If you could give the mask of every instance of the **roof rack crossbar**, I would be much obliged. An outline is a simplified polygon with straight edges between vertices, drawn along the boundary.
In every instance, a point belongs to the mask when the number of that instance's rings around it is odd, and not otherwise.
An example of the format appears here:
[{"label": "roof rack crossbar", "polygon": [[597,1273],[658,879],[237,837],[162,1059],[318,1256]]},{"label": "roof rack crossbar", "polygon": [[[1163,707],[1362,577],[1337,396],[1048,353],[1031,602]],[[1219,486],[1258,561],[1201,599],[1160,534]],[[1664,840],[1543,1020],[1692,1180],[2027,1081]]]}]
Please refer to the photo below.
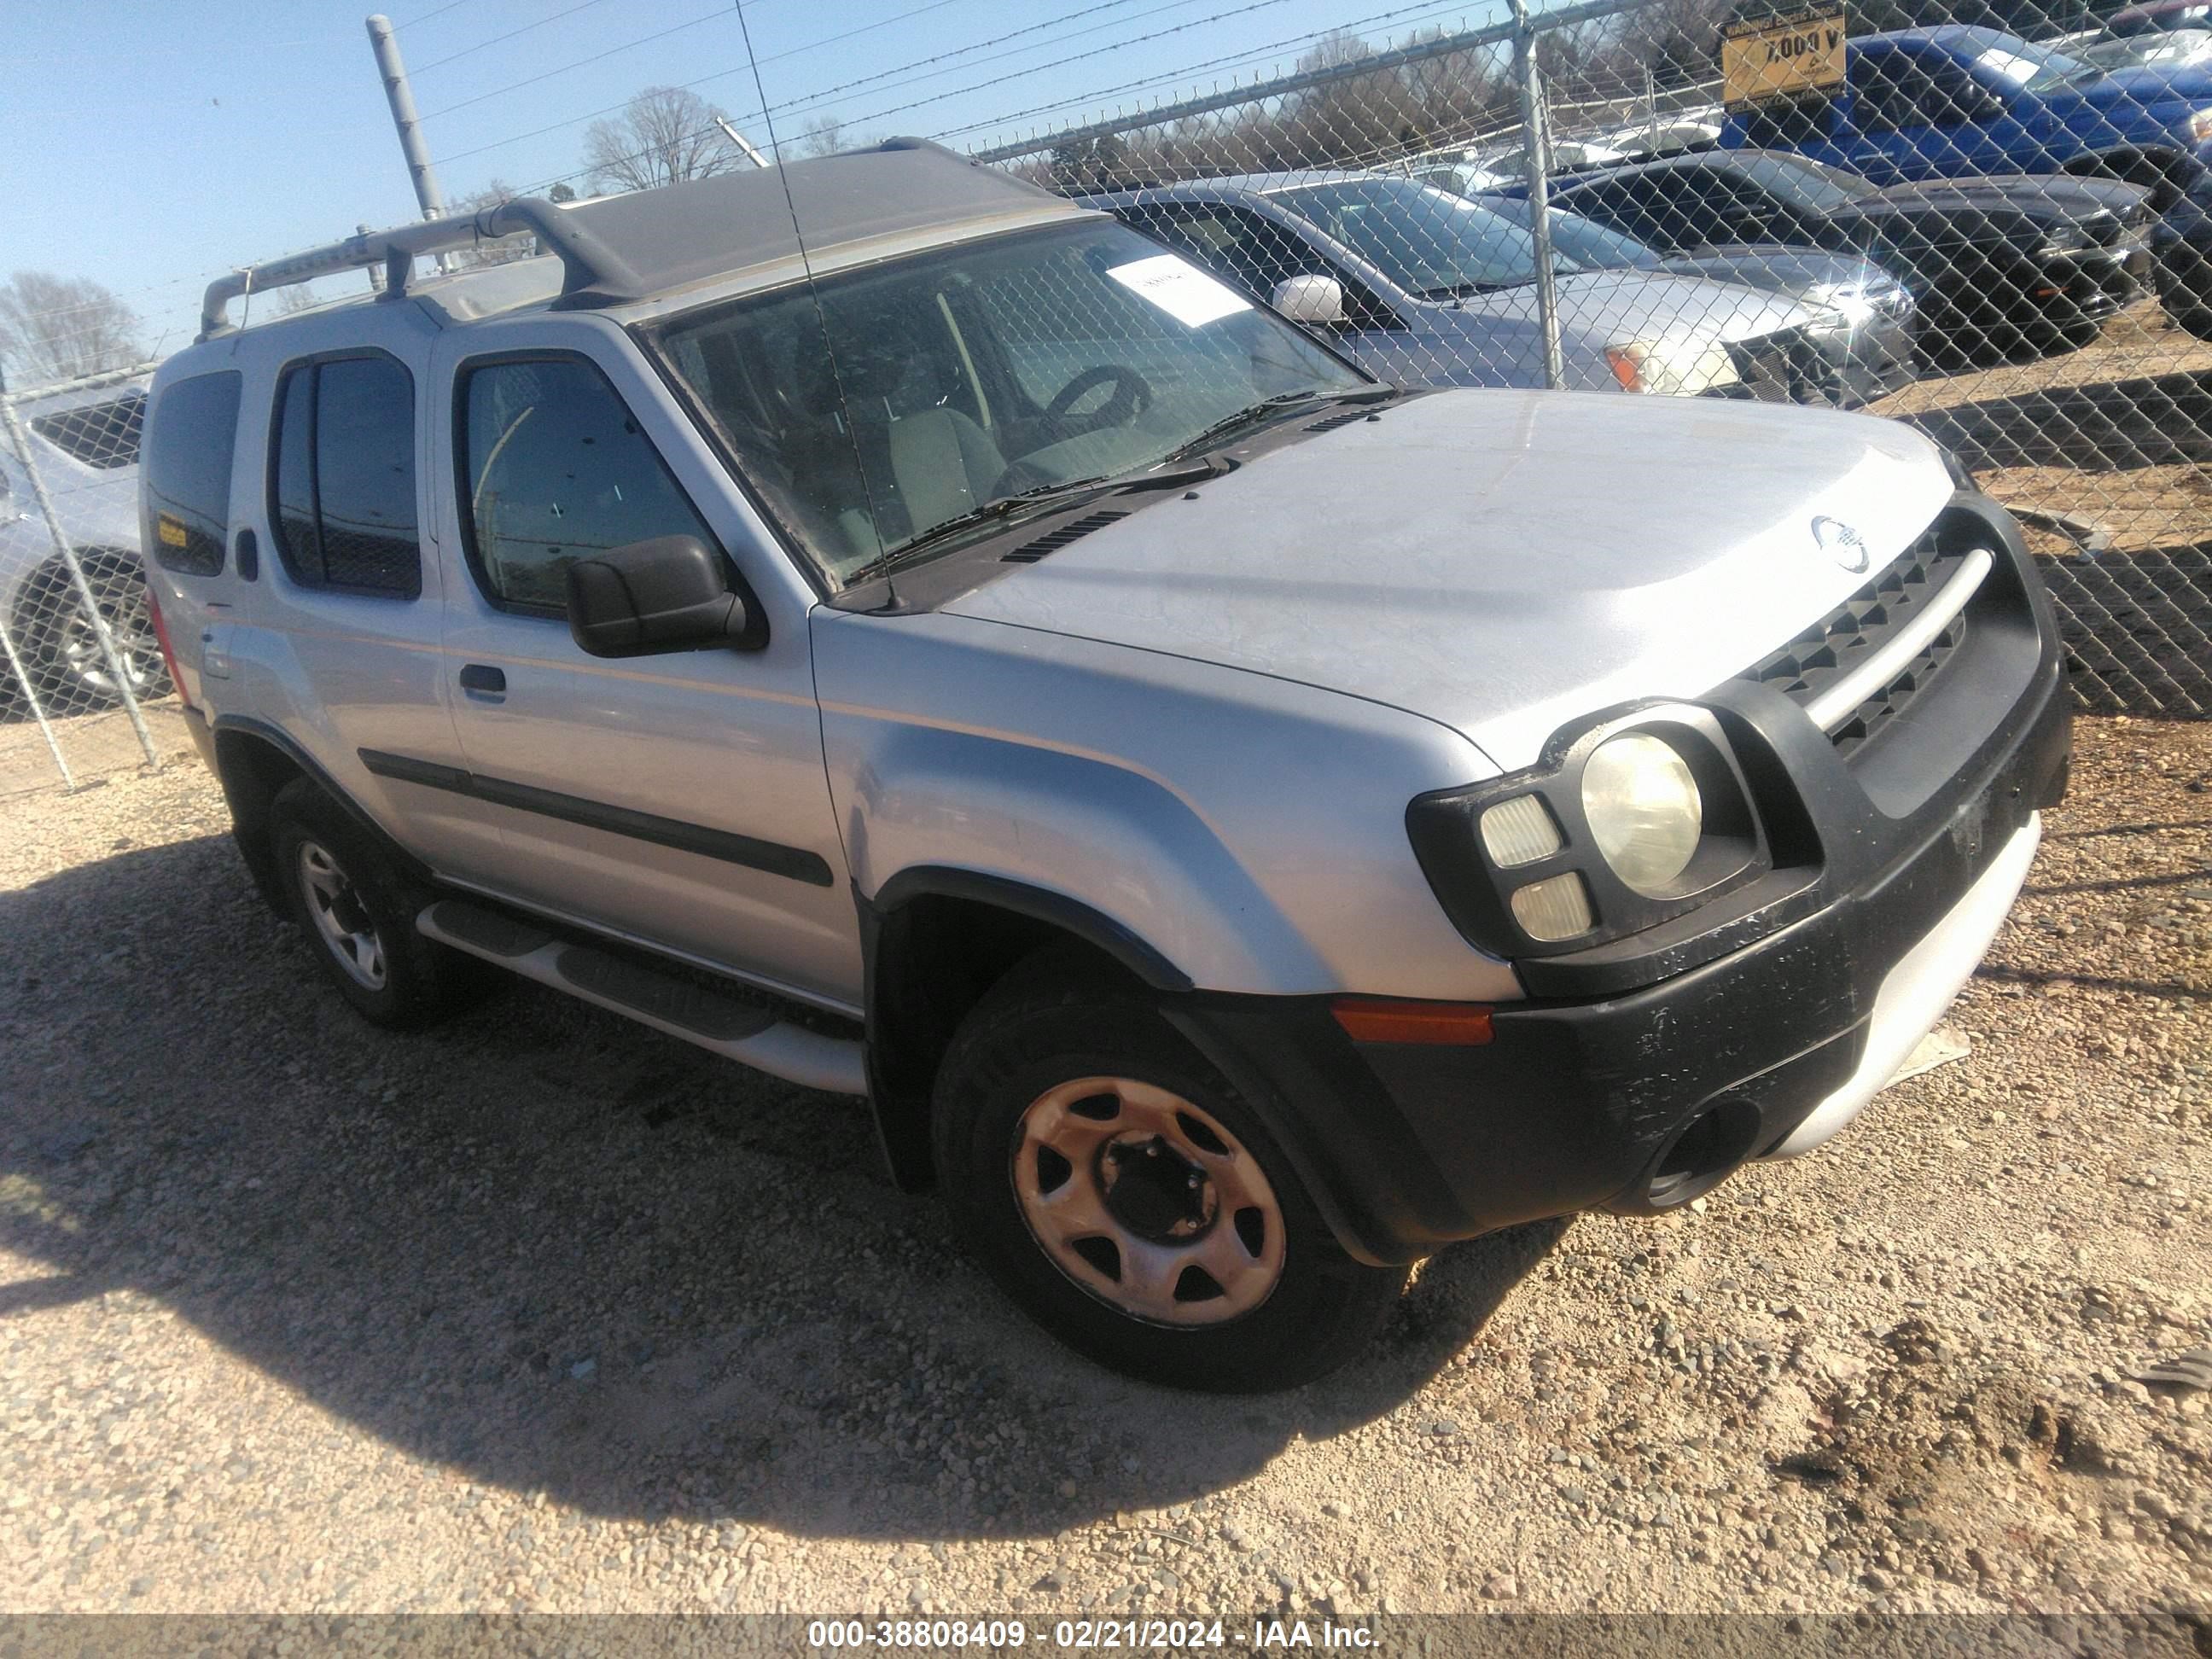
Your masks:
[{"label": "roof rack crossbar", "polygon": [[428,220],[356,236],[346,240],[229,273],[209,283],[203,300],[201,341],[229,331],[228,301],[264,289],[297,285],[337,272],[386,266],[388,295],[404,295],[415,258],[456,250],[523,233],[535,234],[542,249],[559,257],[564,267],[562,300],[571,307],[610,304],[645,297],[642,285],[631,266],[574,216],[543,198],[516,198],[471,216]]}]

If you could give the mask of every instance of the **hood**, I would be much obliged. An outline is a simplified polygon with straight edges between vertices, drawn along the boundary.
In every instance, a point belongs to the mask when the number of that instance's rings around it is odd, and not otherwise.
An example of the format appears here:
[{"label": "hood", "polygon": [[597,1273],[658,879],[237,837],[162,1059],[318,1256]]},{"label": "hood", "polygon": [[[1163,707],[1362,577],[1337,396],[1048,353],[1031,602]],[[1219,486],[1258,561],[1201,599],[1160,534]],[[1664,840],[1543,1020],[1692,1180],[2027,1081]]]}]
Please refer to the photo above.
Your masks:
[{"label": "hood", "polygon": [[1177,500],[1158,502],[968,592],[942,608],[955,614],[1185,657],[1341,691],[1429,717],[1460,732],[1508,771],[1534,763],[1547,735],[1567,720],[1635,697],[1700,696],[1836,606],[1867,578],[1843,569],[1814,544],[1811,520],[1822,514],[1850,523],[1883,560],[1910,544],[1948,499],[1951,483],[1932,444],[1889,420],[1742,402],[1506,392],[1440,393],[1274,452]]},{"label": "hood", "polygon": [[[1818,316],[1785,296],[1692,276],[1630,270],[1609,270],[1559,276],[1554,283],[1561,327],[1610,344],[1698,337],[1730,343],[1819,320]],[[1533,284],[1469,297],[1455,308],[1467,314],[1534,319],[1536,313]]]},{"label": "hood", "polygon": [[2166,64],[2140,65],[2115,70],[2096,79],[2047,94],[2045,101],[2057,111],[2075,103],[2100,110],[2109,110],[2126,102],[2148,106],[2182,104],[2193,106],[2212,103],[2212,65],[2192,63],[2180,65]]},{"label": "hood", "polygon": [[2007,210],[2023,212],[2041,220],[2081,222],[2104,212],[2125,220],[2148,215],[2148,191],[2120,181],[2078,179],[2056,174],[1977,176],[1918,180],[1889,185],[1855,208],[1857,212],[1884,209],[1917,211],[1929,210],[1983,213]]},{"label": "hood", "polygon": [[1814,290],[1855,287],[1910,303],[1897,279],[1881,266],[1855,255],[1822,252],[1778,244],[1711,246],[1693,253],[1666,256],[1663,269],[1671,273],[1695,276],[1777,293],[1802,302]]}]

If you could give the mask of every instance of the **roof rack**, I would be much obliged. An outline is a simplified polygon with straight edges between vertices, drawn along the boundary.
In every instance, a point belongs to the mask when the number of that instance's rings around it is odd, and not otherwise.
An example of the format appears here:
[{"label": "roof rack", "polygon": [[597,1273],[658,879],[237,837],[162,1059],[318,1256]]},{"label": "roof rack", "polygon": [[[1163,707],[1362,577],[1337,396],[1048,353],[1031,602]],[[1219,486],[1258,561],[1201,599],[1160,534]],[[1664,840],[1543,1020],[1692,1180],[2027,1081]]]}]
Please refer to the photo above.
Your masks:
[{"label": "roof rack", "polygon": [[386,273],[385,298],[399,298],[407,291],[415,258],[465,248],[523,233],[535,234],[542,248],[560,257],[564,269],[561,302],[571,309],[615,304],[646,297],[646,289],[629,264],[573,215],[547,199],[532,198],[514,199],[471,216],[430,220],[363,234],[277,260],[241,268],[210,283],[204,296],[200,341],[232,331],[227,308],[229,300],[270,289],[298,285],[335,272],[384,266]]}]

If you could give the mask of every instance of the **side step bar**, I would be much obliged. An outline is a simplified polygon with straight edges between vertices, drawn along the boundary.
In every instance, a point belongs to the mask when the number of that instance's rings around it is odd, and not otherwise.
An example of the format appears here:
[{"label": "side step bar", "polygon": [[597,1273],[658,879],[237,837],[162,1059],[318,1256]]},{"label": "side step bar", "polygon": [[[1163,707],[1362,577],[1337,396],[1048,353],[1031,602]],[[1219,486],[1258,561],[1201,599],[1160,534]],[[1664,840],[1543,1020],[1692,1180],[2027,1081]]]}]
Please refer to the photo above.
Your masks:
[{"label": "side step bar", "polygon": [[550,931],[482,906],[447,898],[430,904],[416,918],[417,929],[424,936],[775,1077],[817,1090],[853,1096],[866,1095],[862,1043],[826,1036],[778,1019],[771,1011],[636,963],[630,958],[561,939]]}]

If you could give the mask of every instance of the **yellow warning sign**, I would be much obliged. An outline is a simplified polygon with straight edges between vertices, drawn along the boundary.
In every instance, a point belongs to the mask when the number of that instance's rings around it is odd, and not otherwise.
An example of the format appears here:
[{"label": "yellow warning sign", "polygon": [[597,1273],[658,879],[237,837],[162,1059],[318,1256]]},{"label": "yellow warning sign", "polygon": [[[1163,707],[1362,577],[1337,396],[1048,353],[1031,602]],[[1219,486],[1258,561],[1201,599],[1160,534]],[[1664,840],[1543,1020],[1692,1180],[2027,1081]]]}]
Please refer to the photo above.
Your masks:
[{"label": "yellow warning sign", "polygon": [[1833,88],[1844,82],[1845,67],[1845,15],[1843,10],[1808,9],[1783,16],[1730,25],[1723,35],[1722,53],[1725,102],[1732,107],[1759,104],[1773,99]]}]

